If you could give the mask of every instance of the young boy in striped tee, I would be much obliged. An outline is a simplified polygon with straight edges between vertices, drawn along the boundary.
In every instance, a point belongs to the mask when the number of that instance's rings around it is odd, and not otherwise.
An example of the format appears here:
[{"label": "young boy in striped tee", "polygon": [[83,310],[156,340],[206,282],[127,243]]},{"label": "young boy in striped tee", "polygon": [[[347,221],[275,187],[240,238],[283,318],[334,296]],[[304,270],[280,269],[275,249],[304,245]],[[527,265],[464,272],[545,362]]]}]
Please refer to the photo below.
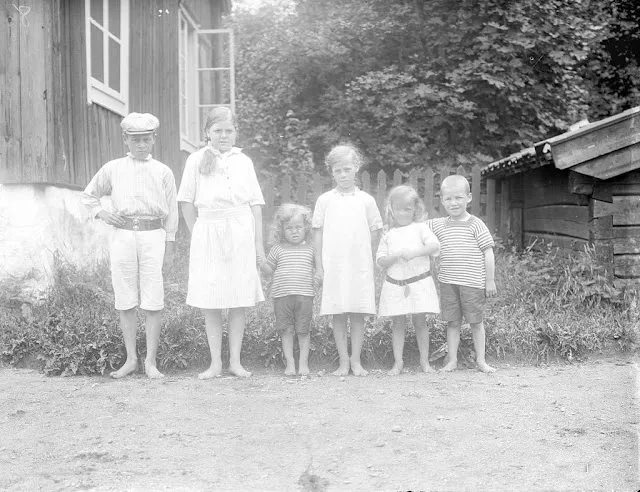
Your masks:
[{"label": "young boy in striped tee", "polygon": [[495,263],[493,250],[494,242],[487,227],[481,219],[470,214],[466,209],[472,199],[469,183],[462,175],[452,175],[444,179],[441,185],[441,201],[449,217],[428,220],[428,223],[441,244],[439,273],[441,312],[442,319],[447,322],[448,363],[441,370],[452,371],[457,368],[457,352],[463,315],[471,327],[478,370],[487,373],[497,370],[485,362],[485,332],[483,322],[483,315],[487,297],[493,297],[497,293],[494,278]]},{"label": "young boy in striped tee", "polygon": [[284,204],[278,208],[272,226],[271,235],[272,247],[266,259],[260,266],[263,271],[273,275],[271,290],[274,301],[274,309],[276,320],[276,329],[282,333],[282,347],[286,362],[285,375],[295,375],[296,371],[293,350],[293,342],[294,331],[297,335],[299,346],[299,363],[298,374],[304,376],[309,374],[308,360],[310,341],[310,325],[312,320],[314,293],[314,271],[316,258],[314,245],[309,239],[311,228],[311,211],[305,207],[293,204]]}]

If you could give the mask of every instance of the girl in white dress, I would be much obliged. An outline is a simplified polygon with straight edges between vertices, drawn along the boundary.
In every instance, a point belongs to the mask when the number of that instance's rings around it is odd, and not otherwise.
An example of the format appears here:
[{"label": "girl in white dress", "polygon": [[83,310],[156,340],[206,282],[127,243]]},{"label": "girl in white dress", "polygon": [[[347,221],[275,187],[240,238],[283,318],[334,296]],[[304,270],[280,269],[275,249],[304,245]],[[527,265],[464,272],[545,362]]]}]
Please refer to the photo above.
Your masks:
[{"label": "girl in white dress", "polygon": [[420,364],[424,372],[434,371],[429,364],[429,329],[426,323],[426,313],[440,313],[436,288],[431,275],[430,256],[437,256],[441,248],[435,235],[423,221],[424,206],[416,191],[411,186],[397,186],[389,192],[386,211],[389,229],[383,237],[377,250],[376,259],[377,264],[386,270],[386,277],[382,289],[379,302],[379,316],[391,316],[393,321],[393,336],[392,343],[395,362],[388,375],[399,375],[403,368],[403,353],[405,334],[406,315],[410,313],[415,330],[420,356]]},{"label": "girl in white dress", "polygon": [[209,379],[221,374],[222,310],[229,309],[229,347],[230,355],[229,372],[245,378],[251,375],[240,363],[240,354],[245,325],[245,308],[264,300],[256,262],[265,258],[262,237],[262,206],[264,202],[251,159],[234,146],[236,138],[236,122],[233,114],[228,108],[220,107],[210,111],[204,129],[209,144],[188,157],[177,198],[181,205],[185,221],[192,234],[191,240],[187,304],[203,309],[205,325],[211,355],[211,367],[199,375],[199,379]]},{"label": "girl in white dress", "polygon": [[[356,148],[350,145],[341,145],[334,148],[326,158],[326,163],[336,183],[336,187],[318,198],[315,206],[312,223],[317,257],[316,276],[323,283],[320,315],[333,315],[333,332],[339,356],[339,366],[334,375],[348,375],[350,368],[355,376],[364,376],[368,374],[362,367],[360,358],[364,335],[364,314],[375,314],[375,305],[373,253],[380,236],[382,220],[375,201],[372,196],[355,187],[355,175],[363,162],[363,158]],[[347,329],[347,319],[351,323],[351,358],[348,352]]]}]

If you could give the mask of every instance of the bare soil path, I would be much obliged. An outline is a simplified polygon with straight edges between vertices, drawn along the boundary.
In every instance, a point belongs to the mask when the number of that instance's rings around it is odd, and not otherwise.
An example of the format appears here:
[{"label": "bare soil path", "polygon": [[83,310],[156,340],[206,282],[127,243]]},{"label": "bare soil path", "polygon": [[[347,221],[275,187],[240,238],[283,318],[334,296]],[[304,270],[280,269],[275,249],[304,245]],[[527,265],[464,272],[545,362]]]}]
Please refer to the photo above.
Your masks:
[{"label": "bare soil path", "polygon": [[0,490],[529,490],[638,490],[640,483],[638,472],[638,377],[640,359],[631,357],[611,357],[580,364],[536,368],[498,364],[499,372],[490,376],[466,369],[449,374],[424,375],[413,370],[393,379],[376,370],[368,378],[320,376],[314,372],[310,378],[286,378],[278,372],[262,371],[247,380],[225,377],[202,383],[192,373],[176,373],[156,382],[138,375],[118,381],[99,377],[50,378],[28,369],[0,369]]}]

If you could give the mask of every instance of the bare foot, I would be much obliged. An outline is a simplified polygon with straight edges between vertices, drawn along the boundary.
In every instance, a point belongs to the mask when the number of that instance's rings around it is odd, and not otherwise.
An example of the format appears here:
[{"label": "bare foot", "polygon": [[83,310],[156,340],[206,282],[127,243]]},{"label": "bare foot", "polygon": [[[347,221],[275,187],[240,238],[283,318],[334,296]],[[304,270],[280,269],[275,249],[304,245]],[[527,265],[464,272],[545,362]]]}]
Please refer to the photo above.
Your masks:
[{"label": "bare foot", "polygon": [[285,369],[285,372],[284,372],[286,376],[292,376],[296,375],[295,364],[290,364],[288,363]]},{"label": "bare foot", "polygon": [[351,369],[354,375],[357,376],[363,377],[368,375],[368,371],[365,370],[359,362],[357,362],[351,361]]},{"label": "bare foot", "polygon": [[145,362],[145,374],[146,372],[148,378],[153,379],[159,379],[164,377],[164,373],[163,375],[157,368],[156,365],[151,363]]},{"label": "bare foot", "polygon": [[477,367],[481,372],[488,373],[492,373],[497,371],[497,369],[490,366],[485,362],[481,362],[477,362]]},{"label": "bare foot", "polygon": [[449,372],[453,371],[457,369],[457,360],[455,361],[449,361],[445,366],[440,369],[441,372]]},{"label": "bare foot", "polygon": [[432,373],[436,372],[434,368],[429,364],[428,360],[421,360],[420,363],[421,369],[422,367],[423,372],[428,373]]},{"label": "bare foot", "polygon": [[403,363],[395,363],[391,369],[387,372],[387,375],[392,376],[396,376],[400,374],[402,372],[403,368]]},{"label": "bare foot", "polygon": [[341,363],[338,368],[337,370],[332,373],[335,376],[348,376],[350,367],[348,363],[344,364]]},{"label": "bare foot", "polygon": [[299,367],[299,369],[298,374],[301,376],[307,376],[310,374],[309,367],[306,365],[302,365],[302,363]]},{"label": "bare foot", "polygon": [[198,379],[202,380],[206,380],[214,378],[221,375],[222,373],[221,367],[217,367],[211,366],[210,368],[203,372],[198,375]]},{"label": "bare foot", "polygon": [[119,379],[125,377],[130,374],[137,370],[137,359],[132,361],[126,361],[123,366],[119,369],[110,373],[110,376],[115,379]]},{"label": "bare foot", "polygon": [[228,370],[232,374],[238,377],[240,377],[247,378],[251,376],[251,372],[250,372],[243,368],[243,366],[239,364],[235,365],[230,365]]}]

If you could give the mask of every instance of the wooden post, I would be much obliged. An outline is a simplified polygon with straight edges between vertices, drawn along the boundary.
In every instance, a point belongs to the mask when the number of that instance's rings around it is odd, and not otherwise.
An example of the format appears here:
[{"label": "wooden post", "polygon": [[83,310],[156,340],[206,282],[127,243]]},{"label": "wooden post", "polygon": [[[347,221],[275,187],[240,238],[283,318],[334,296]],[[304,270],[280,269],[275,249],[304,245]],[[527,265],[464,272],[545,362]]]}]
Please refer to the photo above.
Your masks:
[{"label": "wooden post", "polygon": [[481,170],[480,166],[476,164],[472,169],[472,179],[471,183],[472,201],[471,213],[476,216],[480,216],[481,210]]},{"label": "wooden post", "polygon": [[509,212],[510,208],[510,188],[508,180],[503,179],[501,182],[501,191],[500,214],[500,218],[499,235],[504,239],[508,238],[510,231],[510,216]]},{"label": "wooden post", "polygon": [[393,174],[393,187],[398,186],[402,184],[402,174],[400,170],[398,169],[396,169]]},{"label": "wooden post", "polygon": [[368,193],[370,193],[371,188],[370,185],[370,175],[368,171],[364,171],[361,176],[362,190]]},{"label": "wooden post", "polygon": [[386,193],[387,183],[386,185],[387,178],[386,174],[381,170],[378,174],[378,178],[376,198],[377,203],[380,210],[383,210],[386,197]]},{"label": "wooden post", "polygon": [[595,248],[595,253],[596,259],[605,269],[605,276],[611,281],[613,280],[615,267],[614,260],[614,221],[615,207],[604,201],[599,200],[591,197],[589,205],[589,235],[590,241]]},{"label": "wooden post", "polygon": [[523,246],[523,208],[520,206],[516,207],[512,207],[510,211],[510,222],[511,236],[517,251],[521,251]]},{"label": "wooden post", "polygon": [[416,169],[415,168],[410,171],[409,176],[409,184],[412,188],[418,192],[418,174]]},{"label": "wooden post", "polygon": [[297,192],[297,203],[301,205],[306,205],[307,201],[308,181],[306,176],[301,176],[297,184],[298,185]]},{"label": "wooden post", "polygon": [[496,183],[495,179],[487,179],[486,184],[487,191],[486,200],[486,211],[487,225],[492,234],[495,234],[496,224]]},{"label": "wooden post", "polygon": [[434,176],[433,169],[430,167],[424,169],[424,177],[425,181],[424,188],[424,200],[428,217],[429,218],[436,218],[436,210],[434,207],[435,200],[437,195],[434,189]]},{"label": "wooden post", "polygon": [[290,201],[291,193],[291,175],[285,175],[282,181],[281,196],[281,200],[280,204],[288,203]]}]

